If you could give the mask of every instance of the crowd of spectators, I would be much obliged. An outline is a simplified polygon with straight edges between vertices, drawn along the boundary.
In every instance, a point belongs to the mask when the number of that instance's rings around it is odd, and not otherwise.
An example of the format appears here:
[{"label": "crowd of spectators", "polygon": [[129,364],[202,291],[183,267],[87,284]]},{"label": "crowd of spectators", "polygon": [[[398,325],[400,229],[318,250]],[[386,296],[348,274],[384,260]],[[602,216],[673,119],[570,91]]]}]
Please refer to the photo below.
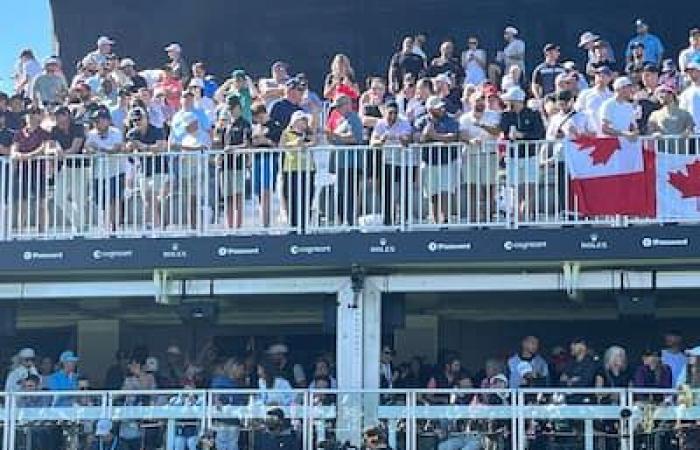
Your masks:
[{"label": "crowd of spectators", "polygon": [[[167,45],[162,68],[140,68],[113,39],[103,36],[76,66],[76,75],[68,79],[66,63],[54,55],[39,63],[30,49],[22,51],[17,65],[15,93],[0,93],[0,154],[24,162],[14,178],[25,187],[13,189],[20,204],[35,196],[46,209],[49,186],[54,186],[65,215],[83,214],[87,197],[97,200],[107,215],[106,226],[114,229],[126,190],[143,185],[153,226],[162,225],[161,201],[174,189],[185,189],[172,178],[178,170],[166,156],[169,152],[195,153],[208,149],[223,149],[226,154],[207,170],[217,171],[229,228],[241,227],[247,179],[259,203],[262,226],[269,226],[272,193],[279,189],[289,225],[303,223],[314,188],[316,161],[301,150],[321,144],[335,146],[370,144],[376,148],[445,142],[466,143],[462,150],[499,140],[527,140],[571,138],[586,134],[610,136],[685,135],[700,132],[700,28],[689,30],[689,46],[677,55],[668,55],[660,38],[650,32],[648,23],[639,18],[634,24],[635,35],[617,55],[606,39],[590,31],[581,34],[579,46],[588,59],[583,67],[562,58],[557,43],[542,45],[542,62],[530,71],[526,66],[526,45],[517,28],[509,26],[504,29],[504,47],[491,58],[476,35],[469,35],[465,44],[447,38],[432,59],[424,35],[403,37],[384,74],[359,80],[348,57],[340,53],[333,58],[321,89],[315,92],[304,72],[286,61],[275,61],[268,76],[256,77],[239,66],[225,80],[208,73],[205,62],[188,63],[180,43]],[[421,189],[433,204],[429,216],[435,222],[447,221],[449,199],[465,174],[503,166],[518,173],[518,180],[537,180],[539,163],[534,145],[518,149],[518,155],[501,154],[467,163],[457,150],[438,146],[405,152],[386,151],[366,162],[364,154],[349,149],[338,153],[331,166],[338,176],[339,219],[348,225],[356,222],[361,185],[376,182],[383,186],[383,203],[399,203],[394,180],[416,181],[421,170]],[[91,178],[88,164],[75,159],[84,154],[130,154],[95,174],[94,189],[104,194],[85,195],[91,184],[77,181]],[[197,184],[199,169],[181,160],[177,176]],[[284,148],[284,155],[269,154],[243,155],[241,148]],[[49,165],[26,163],[44,154],[66,159],[66,164]],[[398,204],[386,204],[384,223],[395,224],[405,218],[395,217]],[[48,214],[39,214],[38,225],[42,229]],[[157,155],[155,160],[138,163],[146,155]],[[496,172],[482,174],[487,185]]]},{"label": "crowd of spectators", "polygon": [[[6,377],[5,390],[18,394],[17,406],[27,408],[41,407],[98,405],[99,397],[41,396],[21,396],[26,392],[82,391],[85,395],[95,388],[126,391],[123,396],[115,396],[115,401],[126,406],[160,405],[202,405],[205,399],[195,390],[205,388],[222,391],[214,396],[218,405],[246,406],[254,404],[285,408],[305,401],[294,389],[310,389],[321,392],[312,396],[315,405],[340,404],[344,399],[321,391],[336,388],[334,356],[329,353],[320,354],[308,367],[293,361],[286,343],[274,343],[261,354],[250,352],[244,355],[229,357],[212,345],[207,345],[196,358],[189,358],[176,344],[168,347],[163,357],[153,356],[146,347],[136,347],[131,352],[117,351],[113,365],[107,369],[101,385],[93,386],[78,370],[79,358],[71,351],[62,352],[56,362],[50,357],[39,357],[32,348],[24,348],[18,352]],[[544,354],[537,336],[525,336],[513,354],[487,359],[483,365],[465,364],[457,352],[444,351],[437,366],[429,366],[419,356],[400,364],[394,364],[395,352],[390,346],[383,346],[380,358],[380,387],[384,389],[433,389],[456,390],[454,394],[421,394],[417,400],[425,404],[451,404],[460,405],[501,404],[510,402],[507,389],[538,388],[630,388],[668,389],[700,386],[700,347],[686,348],[681,333],[669,330],[664,336],[663,349],[644,349],[637,364],[630,360],[625,349],[618,345],[597,349],[592,348],[583,337],[572,339],[567,352],[563,346],[554,346],[548,354]],[[101,422],[88,432],[117,438],[125,448],[157,448],[163,439],[162,423],[122,421],[118,426]],[[216,448],[236,449],[241,430],[241,421],[221,421],[216,428]],[[194,448],[202,433],[197,422],[180,421],[177,426],[180,448]],[[286,439],[288,449],[296,448],[296,438],[280,438],[296,431],[281,410],[272,409],[273,421],[278,427],[275,439]],[[566,402],[575,404],[609,402],[609,394],[577,394],[567,396]],[[39,427],[32,431],[33,439],[48,443],[46,449],[62,439],[53,429]],[[441,449],[457,448],[443,423],[429,425],[442,433]],[[133,391],[178,390],[179,394],[157,395],[138,395]],[[381,400],[389,404],[406,402],[405,396],[389,394]],[[493,389],[488,393],[465,392],[471,389]],[[244,394],[232,394],[235,389],[250,391]],[[650,396],[649,401],[670,401]],[[489,422],[489,427],[504,425],[497,422]],[[499,434],[490,428],[480,432]]]}]

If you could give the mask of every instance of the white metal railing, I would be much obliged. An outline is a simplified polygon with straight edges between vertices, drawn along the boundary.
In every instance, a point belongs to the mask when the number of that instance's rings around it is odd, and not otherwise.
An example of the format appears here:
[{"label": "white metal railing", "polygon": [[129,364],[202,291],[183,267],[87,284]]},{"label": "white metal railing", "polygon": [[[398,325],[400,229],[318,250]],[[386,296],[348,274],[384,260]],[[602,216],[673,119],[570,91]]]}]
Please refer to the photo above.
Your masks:
[{"label": "white metal railing", "polygon": [[[298,232],[302,233],[335,232],[351,230],[409,230],[425,228],[552,226],[585,223],[618,226],[633,222],[697,222],[697,216],[679,207],[660,208],[652,218],[621,214],[583,214],[578,193],[571,191],[564,141],[536,141],[518,142],[490,141],[477,144],[438,143],[403,147],[357,147],[323,146],[306,149],[253,149],[99,155],[41,156],[29,160],[0,157],[0,239],[13,239],[130,236],[139,237]],[[668,155],[680,156],[679,175],[692,178],[691,168],[700,148],[699,137],[642,138],[644,147],[659,156],[659,163],[668,166]],[[668,183],[660,185],[657,197],[662,198],[673,186]],[[693,183],[682,196],[700,195]]]},{"label": "white metal railing", "polygon": [[113,420],[115,433],[120,428],[134,430],[137,439],[149,429],[163,438],[167,449],[173,449],[183,427],[189,427],[196,437],[211,429],[230,439],[245,431],[251,439],[264,430],[264,422],[273,408],[280,408],[300,449],[328,448],[331,443],[359,442],[364,427],[378,425],[383,429],[389,446],[398,449],[415,450],[420,447],[419,440],[431,440],[445,448],[510,448],[523,450],[530,447],[535,439],[545,438],[558,443],[567,442],[568,448],[601,449],[612,442],[614,447],[630,450],[638,447],[635,443],[653,437],[660,443],[659,437],[700,431],[700,390],[598,389],[543,389],[355,390],[267,391],[255,390],[207,390],[32,392],[0,395],[0,421],[3,433],[3,449],[24,449],[32,439],[41,439],[42,430],[61,429],[69,442],[82,442],[94,432],[94,424],[101,419]]}]

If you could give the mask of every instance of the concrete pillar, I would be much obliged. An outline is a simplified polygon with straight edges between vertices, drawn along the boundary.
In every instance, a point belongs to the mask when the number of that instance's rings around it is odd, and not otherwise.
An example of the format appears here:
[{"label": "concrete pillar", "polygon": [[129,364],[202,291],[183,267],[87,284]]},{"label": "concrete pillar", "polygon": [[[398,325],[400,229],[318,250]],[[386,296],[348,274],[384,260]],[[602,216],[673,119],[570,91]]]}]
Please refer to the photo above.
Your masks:
[{"label": "concrete pillar", "polygon": [[79,369],[80,373],[88,376],[93,387],[102,387],[107,369],[114,361],[114,356],[119,346],[119,320],[80,320],[77,326],[78,346],[77,351],[80,358]]},{"label": "concrete pillar", "polygon": [[351,283],[344,284],[338,292],[337,333],[337,345],[336,358],[338,387],[340,391],[337,401],[338,407],[338,437],[341,442],[348,441],[357,446],[361,443],[362,429],[366,426],[375,424],[379,396],[375,394],[361,394],[358,389],[377,389],[379,385],[379,360],[381,348],[381,291],[368,281],[361,286],[355,285],[355,291]]}]

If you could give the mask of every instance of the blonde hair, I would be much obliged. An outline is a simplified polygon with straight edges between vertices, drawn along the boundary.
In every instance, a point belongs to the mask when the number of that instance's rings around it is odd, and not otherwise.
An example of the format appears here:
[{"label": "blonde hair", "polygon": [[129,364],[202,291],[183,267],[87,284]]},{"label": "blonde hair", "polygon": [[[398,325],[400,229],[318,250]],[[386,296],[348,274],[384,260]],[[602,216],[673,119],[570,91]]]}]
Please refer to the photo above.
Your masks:
[{"label": "blonde hair", "polygon": [[627,369],[627,359],[626,350],[620,346],[615,345],[608,348],[605,353],[603,358],[604,362],[604,366],[607,370],[609,368],[611,363],[614,358],[619,356],[622,361],[622,369]]},{"label": "blonde hair", "polygon": [[[339,53],[334,56],[331,63],[331,73],[338,74],[349,75],[354,78],[354,71],[351,65],[349,57],[345,54]],[[341,67],[345,68],[344,72],[341,71]]]}]

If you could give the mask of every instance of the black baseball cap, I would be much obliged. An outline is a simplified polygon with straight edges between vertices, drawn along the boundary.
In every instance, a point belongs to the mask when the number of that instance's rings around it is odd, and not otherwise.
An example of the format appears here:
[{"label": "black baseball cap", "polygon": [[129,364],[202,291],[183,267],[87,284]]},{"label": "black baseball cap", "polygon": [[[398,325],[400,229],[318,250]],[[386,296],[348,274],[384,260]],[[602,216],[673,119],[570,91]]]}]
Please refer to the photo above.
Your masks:
[{"label": "black baseball cap", "polygon": [[568,90],[563,90],[559,92],[555,95],[555,100],[567,102],[573,99],[574,97],[572,92]]},{"label": "black baseball cap", "polygon": [[695,35],[700,35],[700,28],[696,27],[695,27],[689,30],[689,36],[692,37],[697,36]]},{"label": "black baseball cap", "polygon": [[659,73],[659,69],[657,65],[652,63],[646,63],[643,67],[642,71],[644,72]]},{"label": "black baseball cap", "polygon": [[630,46],[630,48],[640,48],[638,47],[644,48],[645,46],[643,42],[639,41],[634,41]]}]

